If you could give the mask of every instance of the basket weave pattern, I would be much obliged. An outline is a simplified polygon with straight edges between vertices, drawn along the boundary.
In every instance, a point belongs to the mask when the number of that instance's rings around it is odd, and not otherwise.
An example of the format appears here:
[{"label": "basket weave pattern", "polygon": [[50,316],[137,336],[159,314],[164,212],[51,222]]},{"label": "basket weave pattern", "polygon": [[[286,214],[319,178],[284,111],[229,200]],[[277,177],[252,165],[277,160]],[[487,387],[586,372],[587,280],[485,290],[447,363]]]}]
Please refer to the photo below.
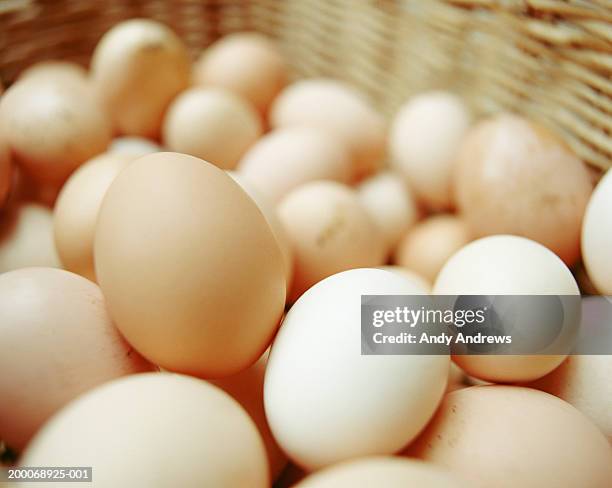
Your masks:
[{"label": "basket weave pattern", "polygon": [[170,25],[187,43],[194,56],[205,46],[223,34],[243,30],[258,30],[278,40],[290,63],[293,77],[332,76],[354,83],[370,95],[382,112],[390,116],[410,94],[427,89],[443,88],[458,92],[480,115],[505,109],[519,112],[552,128],[587,162],[599,168],[608,168],[612,162],[612,2],[608,0],[425,0],[30,0],[0,0],[0,76],[5,83],[13,81],[22,70],[34,62],[46,59],[68,59],[86,65],[96,43],[103,33],[120,20],[133,17],[150,17]]}]

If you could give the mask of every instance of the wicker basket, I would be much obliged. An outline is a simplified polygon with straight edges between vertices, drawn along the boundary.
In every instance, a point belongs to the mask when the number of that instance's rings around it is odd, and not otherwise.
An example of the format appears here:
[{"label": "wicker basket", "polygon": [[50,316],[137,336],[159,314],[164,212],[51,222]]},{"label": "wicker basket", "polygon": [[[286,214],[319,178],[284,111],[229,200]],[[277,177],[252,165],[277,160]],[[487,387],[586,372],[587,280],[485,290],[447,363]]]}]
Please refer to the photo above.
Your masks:
[{"label": "wicker basket", "polygon": [[294,77],[322,75],[335,77],[352,82],[368,93],[383,113],[390,115],[411,93],[432,88],[444,88],[460,93],[479,114],[507,109],[522,113],[547,125],[560,134],[587,163],[600,168],[609,168],[612,158],[612,3],[608,0],[420,0],[31,0],[0,0],[0,77],[9,84],[28,64],[45,59],[67,59],[86,64],[97,41],[104,32],[120,20],[135,17],[150,17],[170,25],[188,44],[194,56],[205,46],[223,34],[243,30],[257,30],[277,39],[287,55]]}]

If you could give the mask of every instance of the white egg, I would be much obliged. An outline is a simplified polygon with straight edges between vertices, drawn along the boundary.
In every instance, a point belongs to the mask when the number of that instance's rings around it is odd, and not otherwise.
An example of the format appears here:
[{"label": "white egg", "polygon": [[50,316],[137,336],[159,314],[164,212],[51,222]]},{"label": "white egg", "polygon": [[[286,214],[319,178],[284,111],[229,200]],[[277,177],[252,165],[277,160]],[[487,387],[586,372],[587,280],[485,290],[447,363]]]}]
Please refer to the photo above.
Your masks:
[{"label": "white egg", "polygon": [[308,469],[315,469],[354,457],[377,454],[391,454],[401,449],[416,436],[432,416],[445,390],[449,366],[448,356],[402,355],[386,355],[370,356],[361,354],[361,294],[425,294],[412,282],[399,275],[378,269],[357,269],[336,274],[320,282],[305,293],[288,312],[271,349],[264,385],[265,411],[272,431],[281,448],[299,465]]}]

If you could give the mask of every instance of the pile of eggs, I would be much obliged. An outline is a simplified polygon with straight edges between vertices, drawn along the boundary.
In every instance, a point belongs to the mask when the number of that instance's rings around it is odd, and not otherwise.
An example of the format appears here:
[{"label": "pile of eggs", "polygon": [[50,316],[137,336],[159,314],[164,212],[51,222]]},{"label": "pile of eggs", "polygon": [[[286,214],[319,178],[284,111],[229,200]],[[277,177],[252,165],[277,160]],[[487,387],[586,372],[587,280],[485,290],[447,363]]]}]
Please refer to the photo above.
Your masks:
[{"label": "pile of eggs", "polygon": [[517,115],[502,112],[476,121],[460,97],[440,91],[421,93],[407,100],[388,124],[363,93],[343,81],[321,78],[289,82],[287,63],[272,40],[255,33],[234,33],[212,44],[192,66],[184,42],[167,27],[147,19],[121,22],[103,36],[93,54],[89,71],[62,60],[40,63],[26,70],[0,97],[0,435],[4,459],[25,466],[93,466],[94,486],[199,487],[303,487],[612,487],[612,358],[608,356],[454,356],[361,356],[360,301],[361,294],[579,294],[588,287],[612,295],[612,173],[598,179],[556,135]]}]

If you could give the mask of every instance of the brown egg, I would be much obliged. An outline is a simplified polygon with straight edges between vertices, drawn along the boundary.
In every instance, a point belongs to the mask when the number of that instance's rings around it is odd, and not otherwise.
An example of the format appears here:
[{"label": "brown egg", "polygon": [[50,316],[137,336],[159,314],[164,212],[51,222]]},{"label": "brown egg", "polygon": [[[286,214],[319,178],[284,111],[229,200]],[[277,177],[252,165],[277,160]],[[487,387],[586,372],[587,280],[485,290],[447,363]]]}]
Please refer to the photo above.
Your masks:
[{"label": "brown egg", "polygon": [[124,341],[113,325],[106,311],[102,294],[97,286],[84,278],[66,271],[48,268],[28,268],[0,274],[0,364],[0,398],[0,435],[7,444],[16,449],[22,449],[37,430],[53,413],[69,401],[98,384],[128,374],[149,370],[150,366]]},{"label": "brown egg", "polygon": [[290,127],[276,130],[264,136],[251,147],[238,163],[237,172],[248,181],[275,205],[293,189],[307,182],[318,180],[331,180],[348,183],[352,175],[350,154],[345,144],[321,130],[305,127]]},{"label": "brown egg", "polygon": [[195,84],[215,86],[231,90],[250,102],[257,110],[264,113],[285,83],[287,76],[287,68],[281,54],[272,41],[263,35],[252,32],[242,32],[228,35],[213,44],[204,51],[193,67],[193,80]]},{"label": "brown egg", "polygon": [[458,207],[476,237],[498,234],[512,234],[527,237],[548,247],[569,265],[573,264],[579,255],[581,223],[592,188],[588,173],[584,165],[563,142],[543,128],[515,115],[503,114],[482,121],[469,131],[458,155],[455,179],[455,188]]},{"label": "brown egg", "polygon": [[14,175],[13,170],[13,165],[9,148],[5,141],[0,137],[0,208],[1,210],[8,198],[13,182]]},{"label": "brown egg", "polygon": [[568,357],[560,366],[546,376],[530,384],[530,386],[552,394],[570,403],[593,421],[612,444],[612,380],[612,355],[574,355]]},{"label": "brown egg", "polygon": [[269,427],[265,416],[263,394],[264,378],[268,356],[268,351],[253,365],[240,373],[218,380],[210,381],[226,392],[239,402],[251,417],[257,426],[265,444],[272,480],[277,478],[287,463],[287,458],[276,442]]},{"label": "brown egg", "polygon": [[112,183],[105,196],[99,213],[94,246],[96,275],[117,325],[131,344],[150,360],[166,369],[206,377],[220,377],[236,373],[254,363],[269,345],[284,309],[286,284],[282,254],[269,225],[253,200],[223,171],[200,159],[176,153],[157,153],[140,158],[127,166]]},{"label": "brown egg", "polygon": [[353,178],[357,180],[373,173],[381,167],[385,145],[385,128],[382,116],[374,110],[369,101],[364,95],[351,86],[339,81],[321,78],[303,80],[286,87],[277,98],[271,108],[270,123],[275,128],[293,126],[307,126],[321,129],[337,137],[346,143],[351,151],[353,163]]},{"label": "brown egg", "polygon": [[470,481],[470,486],[479,487],[538,488],[550,486],[604,488],[608,486],[612,477],[612,451],[606,439],[589,420],[569,404],[551,395],[527,388],[504,386],[481,386],[457,390],[447,395],[433,420],[409,450],[409,454],[446,468]]},{"label": "brown egg", "polygon": [[169,108],[163,127],[163,142],[170,150],[192,155],[206,160],[224,169],[233,169],[241,158],[262,133],[261,121],[257,113],[247,102],[231,92],[217,88],[192,88],[179,95]]},{"label": "brown egg", "polygon": [[416,487],[439,488],[458,488],[467,486],[464,482],[439,467],[419,461],[399,457],[385,456],[365,457],[340,463],[319,471],[309,476],[297,484],[295,488],[371,488],[375,487],[396,488]]},{"label": "brown egg", "polygon": [[38,78],[43,81],[53,81],[59,83],[68,83],[85,84],[89,83],[88,74],[85,68],[76,63],[66,61],[54,60],[49,60],[36,63],[27,68],[20,73],[19,80]]},{"label": "brown egg", "polygon": [[58,185],[75,169],[86,160],[104,151],[111,139],[111,124],[107,115],[95,98],[92,91],[85,86],[42,81],[38,76],[15,83],[0,100],[0,130],[4,135],[17,161],[34,179]]},{"label": "brown egg", "polygon": [[39,266],[61,268],[61,264],[53,240],[53,219],[52,212],[46,207],[32,203],[11,203],[0,218],[0,273],[32,266]]},{"label": "brown egg", "polygon": [[118,174],[135,157],[120,153],[105,153],[87,162],[71,175],[61,191],[55,206],[53,223],[55,244],[62,263],[66,269],[83,276],[96,282],[93,254],[93,244],[98,212],[107,189]]},{"label": "brown egg", "polygon": [[394,262],[399,266],[404,267],[419,274],[431,283],[434,283],[439,272],[448,259],[456,252],[471,241],[470,232],[462,219],[452,215],[435,215],[417,224],[405,234],[397,246],[395,251]]},{"label": "brown egg", "polygon": [[330,181],[315,181],[301,186],[289,193],[281,202],[278,208],[278,214],[294,249],[294,276],[288,302],[293,302],[309,288],[325,278],[339,272],[354,268],[379,266],[383,264],[385,251],[382,235],[361,204],[355,192],[346,185]]},{"label": "brown egg", "polygon": [[20,466],[93,466],[93,486],[100,487],[186,488],[205,487],[237,487],[264,488],[270,486],[265,450],[255,425],[241,406],[223,391],[207,382],[186,376],[166,373],[151,373],[136,375],[107,383],[85,394],[60,411],[37,435],[20,460]]},{"label": "brown egg", "polygon": [[132,19],[117,24],[104,35],[96,47],[91,62],[91,75],[100,97],[111,114],[116,128],[122,134],[150,137],[158,137],[164,113],[172,100],[177,94],[188,86],[190,65],[187,50],[180,38],[170,29],[163,24],[147,19]]}]

